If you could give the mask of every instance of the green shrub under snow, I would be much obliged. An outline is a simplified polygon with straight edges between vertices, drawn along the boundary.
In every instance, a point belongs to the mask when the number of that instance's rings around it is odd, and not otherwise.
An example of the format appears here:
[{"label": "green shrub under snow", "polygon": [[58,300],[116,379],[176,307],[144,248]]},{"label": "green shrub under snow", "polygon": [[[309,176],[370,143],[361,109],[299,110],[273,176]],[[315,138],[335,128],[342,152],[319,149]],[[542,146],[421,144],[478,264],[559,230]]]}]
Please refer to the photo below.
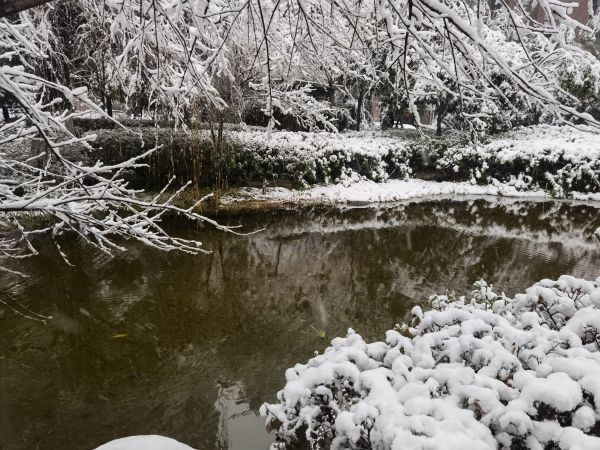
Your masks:
[{"label": "green shrub under snow", "polygon": [[407,178],[411,173],[412,150],[401,140],[363,134],[306,133],[275,132],[269,141],[264,131],[226,131],[222,143],[214,145],[211,133],[205,130],[188,132],[164,129],[145,129],[142,138],[137,135],[118,130],[101,130],[96,133],[95,150],[91,157],[107,163],[115,163],[139,154],[142,148],[161,147],[147,159],[148,167],[129,174],[130,180],[139,187],[159,188],[175,176],[180,184],[190,180],[199,185],[211,186],[217,178],[232,186],[256,183],[288,184],[298,188],[314,184],[345,183],[361,180],[384,181],[389,178]]},{"label": "green shrub under snow", "polygon": [[546,449],[597,450],[600,446],[600,278],[594,282],[564,276],[555,281],[543,280],[512,298],[495,294],[485,282],[477,282],[470,299],[435,295],[431,300],[432,310],[424,312],[418,307],[413,308],[411,326],[388,331],[384,342],[367,343],[351,329],[345,338],[336,338],[324,353],[286,370],[286,385],[278,394],[276,403],[263,405],[261,412],[278,432],[272,448],[285,448],[300,440],[307,441],[313,449],[397,450],[401,449],[422,450]]},{"label": "green shrub under snow", "polygon": [[264,130],[243,131],[238,129],[225,130],[222,141],[215,145],[209,130],[178,131],[170,129],[143,129],[143,140],[137,135],[119,130],[98,130],[93,157],[111,164],[140,153],[143,141],[145,149],[158,144],[161,148],[147,159],[148,167],[127,175],[137,187],[159,189],[175,175],[179,185],[191,180],[197,186],[240,186],[262,184],[300,188],[318,184],[349,183],[361,180],[380,182],[390,179],[403,179],[414,175],[425,176],[441,181],[468,181],[475,184],[488,184],[497,181],[514,185],[519,189],[541,188],[562,198],[574,191],[590,193],[600,192],[600,135],[565,127],[539,126],[519,129],[480,145],[467,144],[456,136],[443,140],[415,137],[414,133],[374,132],[327,133],[273,132],[269,140]]},{"label": "green shrub under snow", "polygon": [[539,187],[560,197],[567,196],[571,191],[587,192],[600,192],[600,138],[597,134],[584,132],[568,127],[539,126],[528,128],[522,128],[504,136],[498,137],[483,145],[454,146],[434,151],[431,157],[431,169],[439,171],[445,179],[476,182],[480,184],[487,183],[494,179],[503,182],[509,182],[523,188]]}]

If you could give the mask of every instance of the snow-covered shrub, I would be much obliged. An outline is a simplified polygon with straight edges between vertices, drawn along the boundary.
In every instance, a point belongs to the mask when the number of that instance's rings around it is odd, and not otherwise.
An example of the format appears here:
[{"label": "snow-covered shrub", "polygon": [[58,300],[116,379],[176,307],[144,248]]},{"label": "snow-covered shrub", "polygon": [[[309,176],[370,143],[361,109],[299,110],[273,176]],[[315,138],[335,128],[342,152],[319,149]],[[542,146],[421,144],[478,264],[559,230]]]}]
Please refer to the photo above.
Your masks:
[{"label": "snow-covered shrub", "polygon": [[596,133],[582,131],[567,127],[560,127],[544,125],[519,129],[505,136],[494,139],[483,145],[458,145],[438,150],[432,157],[432,169],[438,171],[445,179],[469,181],[484,184],[496,180],[507,183],[519,179],[519,186],[524,189],[534,187],[540,187],[562,197],[574,191],[585,192],[600,192],[600,139]]},{"label": "snow-covered shrub", "polygon": [[96,131],[95,151],[91,153],[92,162],[117,163],[139,154],[141,146],[159,145],[161,149],[147,159],[148,168],[139,170],[129,178],[137,187],[160,188],[176,175],[176,183],[182,184],[191,180],[205,187],[210,186],[217,170],[229,186],[245,186],[265,182],[272,185],[302,187],[318,184],[349,183],[366,180],[381,182],[390,179],[402,179],[422,173],[439,181],[468,181],[479,184],[502,182],[523,190],[540,187],[560,197],[566,197],[572,192],[600,192],[600,135],[565,127],[538,126],[520,129],[480,145],[467,144],[460,135],[450,135],[434,140],[408,131],[331,133],[323,132],[272,132],[269,140],[264,129],[243,130],[233,127],[224,131],[224,141],[219,153],[214,150],[209,130],[195,129],[187,132],[181,130],[141,128],[142,136],[118,129]]},{"label": "snow-covered shrub", "polygon": [[197,185],[209,186],[214,178],[214,165],[211,158],[211,140],[209,131],[195,130],[191,132],[166,128],[133,128],[134,132],[130,132],[120,129],[104,129],[95,131],[96,138],[92,145],[94,150],[86,153],[90,163],[100,161],[105,164],[117,164],[140,154],[146,149],[151,148],[156,145],[159,149],[143,161],[147,166],[120,175],[128,181],[133,187],[158,190],[165,186],[175,176],[174,184],[179,186],[193,180]]},{"label": "snow-covered shrub", "polygon": [[[236,132],[228,134],[228,138],[238,148],[244,150],[235,154],[240,164],[238,170],[243,174],[251,165],[279,168],[275,171],[268,169],[266,173],[276,173],[292,179],[296,184],[303,185],[319,183],[343,183],[362,180],[383,181],[389,178],[406,178],[412,173],[411,164],[412,152],[403,140],[366,133],[349,133],[339,134],[333,133],[273,132],[269,141],[263,132]],[[251,159],[256,159],[260,164],[253,163]]]},{"label": "snow-covered shrub", "polygon": [[270,426],[277,428],[277,441],[272,448],[281,448],[300,439],[306,439],[314,449],[497,449],[599,449],[600,442],[600,278],[594,282],[564,276],[555,281],[543,280],[511,299],[494,293],[485,282],[477,282],[472,300],[451,296],[437,296],[432,299],[434,309],[424,313],[419,306],[412,309],[412,326],[388,331],[384,342],[367,343],[351,329],[345,338],[336,338],[325,352],[286,371],[286,386],[278,394],[278,404],[263,404],[261,411]]},{"label": "snow-covered shrub", "polygon": [[567,93],[576,97],[580,103],[582,110],[590,114],[596,118],[600,118],[600,62],[597,58],[583,57],[580,55],[567,53],[559,68],[557,75],[562,87]]},{"label": "snow-covered shrub", "polygon": [[139,154],[143,144],[160,145],[160,149],[147,160],[148,167],[130,176],[129,180],[137,186],[148,188],[159,188],[176,175],[176,183],[183,184],[190,180],[197,181],[203,186],[210,186],[217,169],[224,172],[220,176],[232,186],[266,182],[275,184],[287,182],[299,188],[314,184],[347,183],[364,180],[384,181],[389,178],[404,179],[412,173],[411,162],[414,153],[404,140],[366,133],[286,132],[273,132],[269,139],[263,129],[246,131],[231,129],[224,131],[224,144],[219,155],[214,152],[211,135],[208,130],[194,130],[186,132],[180,130],[141,128],[142,136],[121,130],[98,130],[91,159],[108,163],[117,163]]}]

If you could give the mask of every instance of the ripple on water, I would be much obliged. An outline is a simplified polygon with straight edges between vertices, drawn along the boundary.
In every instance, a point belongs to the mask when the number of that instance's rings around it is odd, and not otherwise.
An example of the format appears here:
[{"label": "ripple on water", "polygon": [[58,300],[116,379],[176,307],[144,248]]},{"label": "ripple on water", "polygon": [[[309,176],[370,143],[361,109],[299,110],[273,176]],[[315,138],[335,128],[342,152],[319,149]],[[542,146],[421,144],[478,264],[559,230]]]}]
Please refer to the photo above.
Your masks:
[{"label": "ripple on water", "polygon": [[[564,273],[592,279],[600,275],[600,247],[592,236],[599,223],[597,208],[554,202],[529,203],[516,200],[423,201],[383,208],[311,209],[219,217],[225,223],[244,223],[248,229],[267,229],[249,237],[234,236],[206,228],[200,231],[173,224],[178,233],[200,237],[213,254],[196,256],[158,252],[130,242],[128,252],[111,259],[68,237],[61,245],[75,267],[66,266],[51,243],[40,240],[41,255],[36,258],[14,262],[14,269],[29,273],[28,280],[2,273],[0,345],[0,401],[6,414],[0,424],[0,448],[92,448],[117,437],[160,433],[197,448],[263,449],[270,439],[257,412],[263,401],[272,401],[284,382],[285,369],[309,358],[315,350],[323,350],[329,340],[352,326],[367,339],[381,338],[385,330],[404,319],[412,306],[445,289],[467,294],[473,282],[483,277],[511,296],[542,278],[554,278]],[[20,311],[54,316],[47,324],[24,319]]]}]

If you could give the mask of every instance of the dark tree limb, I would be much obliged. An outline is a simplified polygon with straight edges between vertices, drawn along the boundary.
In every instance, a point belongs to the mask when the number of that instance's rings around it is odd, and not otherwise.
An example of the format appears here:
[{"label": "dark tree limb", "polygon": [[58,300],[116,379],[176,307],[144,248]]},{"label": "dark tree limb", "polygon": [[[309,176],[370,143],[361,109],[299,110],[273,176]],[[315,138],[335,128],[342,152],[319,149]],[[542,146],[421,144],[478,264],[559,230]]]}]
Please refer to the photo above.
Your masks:
[{"label": "dark tree limb", "polygon": [[13,15],[30,8],[41,5],[52,0],[0,0],[0,18],[7,17]]}]

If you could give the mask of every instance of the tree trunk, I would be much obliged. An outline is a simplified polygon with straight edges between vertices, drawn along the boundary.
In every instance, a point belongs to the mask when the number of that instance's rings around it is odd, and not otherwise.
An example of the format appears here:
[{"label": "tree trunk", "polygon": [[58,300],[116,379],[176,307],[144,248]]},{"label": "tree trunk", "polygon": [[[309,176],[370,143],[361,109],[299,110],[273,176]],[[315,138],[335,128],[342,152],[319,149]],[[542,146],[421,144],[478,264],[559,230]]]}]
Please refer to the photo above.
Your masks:
[{"label": "tree trunk", "polygon": [[335,95],[336,91],[335,86],[332,81],[329,84],[329,93],[328,91],[329,98],[329,102],[331,106],[334,106],[335,102]]},{"label": "tree trunk", "polygon": [[355,111],[356,117],[356,131],[360,131],[361,122],[362,120],[362,115],[364,96],[364,92],[361,88],[357,101],[356,112]]},{"label": "tree trunk", "polygon": [[441,136],[442,134],[442,123],[445,116],[445,114],[443,113],[438,113],[436,119],[436,134],[437,136]]},{"label": "tree trunk", "polygon": [[18,13],[24,10],[46,3],[51,0],[0,0],[0,18],[7,17]]},{"label": "tree trunk", "polygon": [[7,123],[11,121],[9,112],[8,108],[5,103],[5,99],[0,99],[2,112],[4,122]]},{"label": "tree trunk", "polygon": [[187,126],[191,125],[191,116],[189,108],[187,105],[184,105],[183,110],[183,121]]},{"label": "tree trunk", "polygon": [[110,94],[106,94],[105,96],[105,100],[106,112],[107,113],[109,117],[113,117],[113,107],[112,98]]}]

